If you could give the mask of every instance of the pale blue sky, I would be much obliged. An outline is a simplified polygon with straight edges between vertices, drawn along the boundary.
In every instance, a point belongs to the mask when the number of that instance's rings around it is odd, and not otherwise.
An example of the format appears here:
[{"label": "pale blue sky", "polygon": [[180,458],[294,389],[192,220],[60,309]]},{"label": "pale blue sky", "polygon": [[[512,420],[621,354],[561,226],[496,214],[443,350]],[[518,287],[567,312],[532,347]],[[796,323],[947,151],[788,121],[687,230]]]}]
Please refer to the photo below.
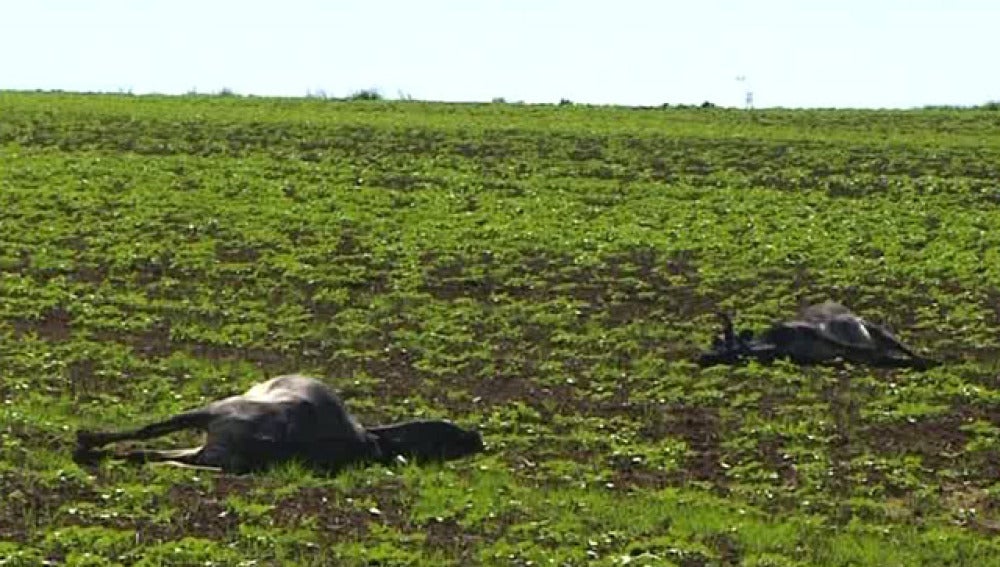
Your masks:
[{"label": "pale blue sky", "polygon": [[689,1],[591,0],[340,1],[168,0],[98,1],[12,0],[0,6],[0,89],[51,89],[147,93],[217,92],[225,87],[241,94],[300,96],[321,90],[332,96],[344,96],[360,89],[375,88],[392,99],[402,91],[418,99],[464,101],[504,97],[509,101],[556,102],[565,97],[576,102],[646,105],[712,102],[728,106],[743,106],[745,89],[753,90],[757,107],[911,107],[935,104],[974,105],[1000,98],[1000,0]]}]

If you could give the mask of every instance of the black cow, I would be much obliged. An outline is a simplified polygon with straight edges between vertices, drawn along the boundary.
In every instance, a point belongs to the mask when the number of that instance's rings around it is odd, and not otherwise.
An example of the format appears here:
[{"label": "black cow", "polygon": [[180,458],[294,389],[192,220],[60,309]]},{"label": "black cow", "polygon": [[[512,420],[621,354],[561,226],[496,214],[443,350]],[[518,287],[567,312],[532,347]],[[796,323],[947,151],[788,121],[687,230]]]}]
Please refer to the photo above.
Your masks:
[{"label": "black cow", "polygon": [[[261,469],[280,462],[296,459],[309,466],[333,472],[351,464],[375,462],[387,463],[401,457],[422,461],[455,459],[483,451],[481,434],[442,420],[421,420],[365,429],[348,411],[337,395],[323,383],[313,378],[299,375],[278,376],[254,386],[248,391],[137,429],[119,432],[78,431],[75,457],[82,462],[109,457],[141,462],[167,462],[175,465],[240,473]],[[205,445],[189,449],[165,450],[140,449],[124,452],[101,451],[96,448],[118,441],[149,439],[185,429],[198,429],[208,432]]]},{"label": "black cow", "polygon": [[782,357],[800,364],[821,364],[840,360],[880,367],[902,367],[925,369],[938,365],[937,361],[919,355],[883,327],[863,319],[839,303],[828,301],[821,304],[809,306],[794,320],[776,323],[756,338],[750,330],[735,332],[731,318],[723,312],[719,314],[723,324],[722,333],[716,337],[710,350],[699,357],[698,362],[703,366],[722,364],[736,364],[753,358],[766,363]]}]

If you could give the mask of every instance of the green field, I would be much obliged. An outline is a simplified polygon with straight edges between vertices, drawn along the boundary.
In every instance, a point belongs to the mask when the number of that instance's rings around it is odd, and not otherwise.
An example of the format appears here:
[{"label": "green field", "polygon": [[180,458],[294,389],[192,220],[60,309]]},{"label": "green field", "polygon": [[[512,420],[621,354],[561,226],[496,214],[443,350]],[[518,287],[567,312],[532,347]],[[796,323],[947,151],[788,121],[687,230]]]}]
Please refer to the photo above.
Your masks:
[{"label": "green field", "polygon": [[[249,98],[230,96],[147,97],[0,92],[0,565],[324,565],[1000,565],[1000,111],[943,109],[905,111],[664,109]],[[322,376],[366,425],[440,416],[483,431],[487,453],[443,465],[358,468],[330,478],[291,465],[248,477],[117,463],[81,468],[70,459],[77,427],[116,428],[154,421],[290,371]],[[711,341],[720,307],[758,330],[811,300],[839,300],[947,364],[926,372],[845,367],[759,366],[700,368],[689,361]],[[187,447],[198,441],[193,433],[156,444]]]}]

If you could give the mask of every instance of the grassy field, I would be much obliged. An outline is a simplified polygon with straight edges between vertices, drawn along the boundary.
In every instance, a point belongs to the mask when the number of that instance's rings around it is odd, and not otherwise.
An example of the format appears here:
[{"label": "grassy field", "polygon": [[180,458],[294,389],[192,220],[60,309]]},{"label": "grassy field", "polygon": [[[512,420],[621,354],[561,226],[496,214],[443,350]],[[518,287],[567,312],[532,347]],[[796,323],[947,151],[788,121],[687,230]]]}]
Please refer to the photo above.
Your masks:
[{"label": "grassy field", "polygon": [[[0,565],[324,565],[1000,565],[1000,134],[1000,112],[983,110],[833,111],[646,109],[217,97],[146,97],[1,92],[0,97]],[[487,453],[441,466],[368,467],[328,478],[294,466],[242,477],[112,463],[83,469],[70,459],[76,427],[116,428],[143,423],[243,390],[256,381],[288,371],[315,374],[336,388],[364,424],[442,416],[483,431]],[[689,360],[711,340],[719,307],[758,329],[809,301],[837,298],[947,364],[930,371],[762,366],[699,368]],[[181,435],[167,445],[192,445],[195,435]]]}]

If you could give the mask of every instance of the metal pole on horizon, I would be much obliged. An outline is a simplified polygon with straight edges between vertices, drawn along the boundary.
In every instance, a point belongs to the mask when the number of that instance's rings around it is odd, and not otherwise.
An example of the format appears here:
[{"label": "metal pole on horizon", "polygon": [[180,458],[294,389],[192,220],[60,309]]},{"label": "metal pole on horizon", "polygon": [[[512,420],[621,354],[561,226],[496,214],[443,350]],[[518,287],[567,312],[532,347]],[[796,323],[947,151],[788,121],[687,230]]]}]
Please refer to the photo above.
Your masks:
[{"label": "metal pole on horizon", "polygon": [[741,84],[741,88],[745,88],[744,97],[745,105],[744,109],[749,110],[753,108],[753,92],[747,87],[745,87],[747,79],[746,75],[737,75],[736,80]]}]

